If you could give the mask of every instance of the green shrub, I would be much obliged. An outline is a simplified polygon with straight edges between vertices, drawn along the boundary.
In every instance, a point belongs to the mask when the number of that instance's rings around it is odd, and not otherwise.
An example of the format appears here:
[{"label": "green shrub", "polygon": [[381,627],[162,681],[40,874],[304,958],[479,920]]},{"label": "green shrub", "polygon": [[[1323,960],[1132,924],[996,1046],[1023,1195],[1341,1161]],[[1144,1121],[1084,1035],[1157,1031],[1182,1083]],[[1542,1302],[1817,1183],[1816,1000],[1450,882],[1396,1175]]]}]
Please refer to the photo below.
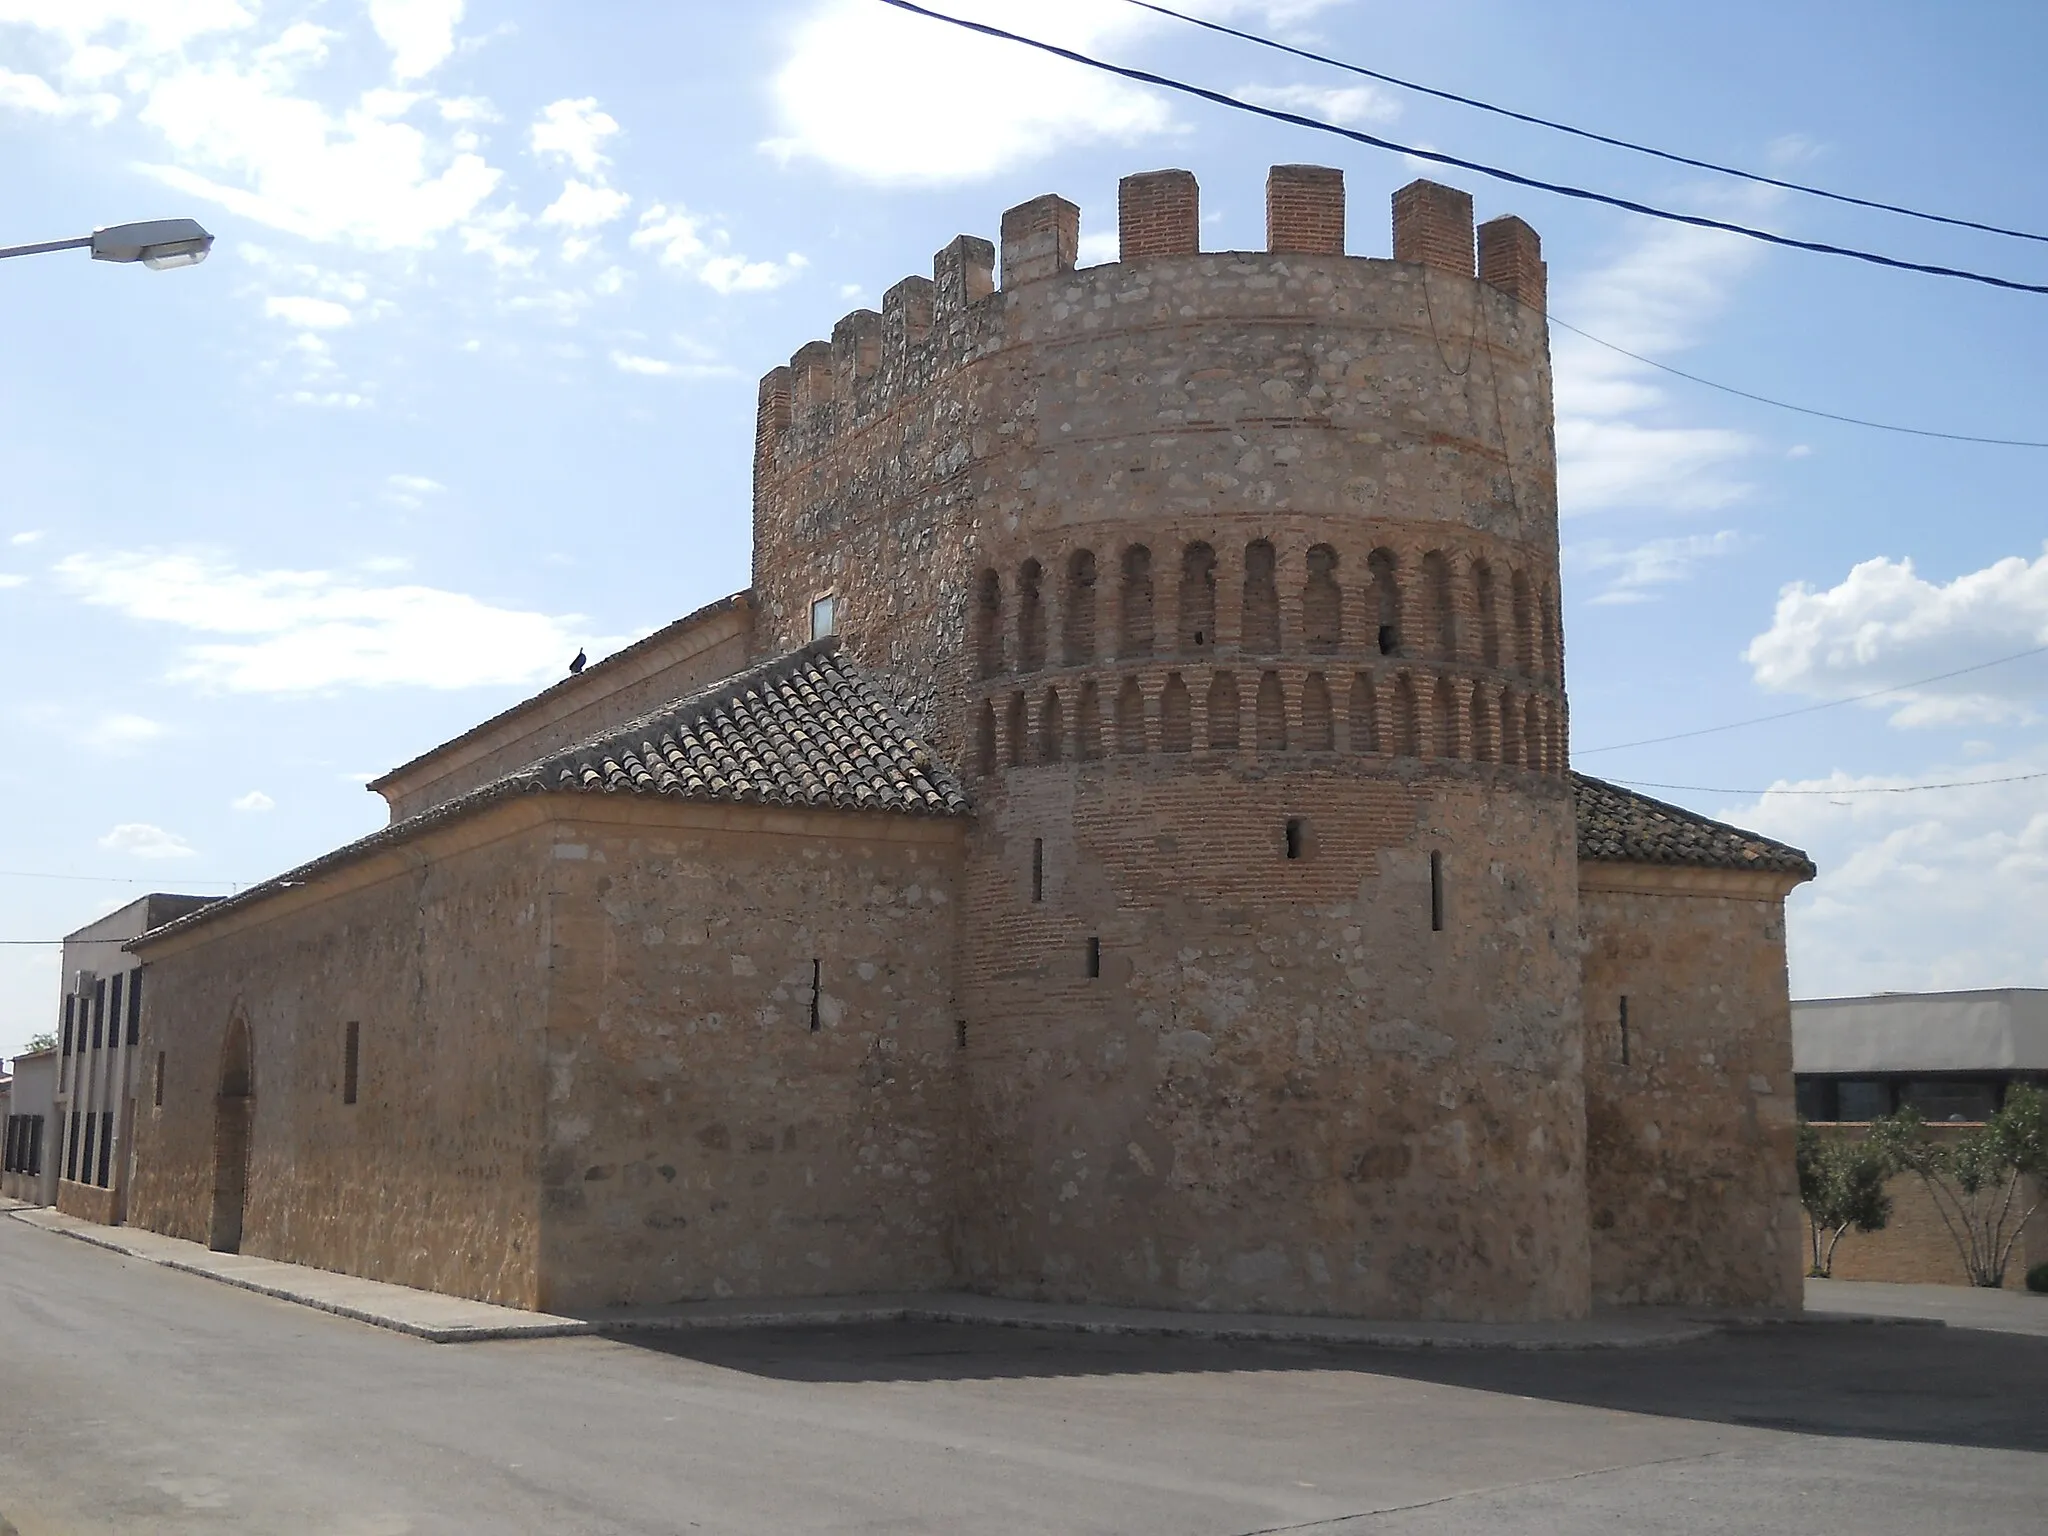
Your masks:
[{"label": "green shrub", "polygon": [[2026,1288],[2033,1293],[2048,1294],[2048,1262],[2041,1262],[2030,1267],[2025,1276]]}]

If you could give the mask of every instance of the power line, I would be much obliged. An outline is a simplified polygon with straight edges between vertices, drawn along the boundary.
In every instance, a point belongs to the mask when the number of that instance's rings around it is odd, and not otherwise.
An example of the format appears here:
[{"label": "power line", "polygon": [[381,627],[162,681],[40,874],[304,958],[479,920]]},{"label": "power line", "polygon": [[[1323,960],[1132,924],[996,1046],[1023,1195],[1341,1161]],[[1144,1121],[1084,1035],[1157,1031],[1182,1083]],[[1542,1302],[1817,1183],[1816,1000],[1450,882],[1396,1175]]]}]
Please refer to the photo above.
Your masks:
[{"label": "power line", "polygon": [[1690,731],[1573,752],[1574,758],[1682,740],[1823,711],[1866,700],[1907,691],[2048,652],[2048,644],[1930,677],[1821,703]]},{"label": "power line", "polygon": [[1716,794],[1751,795],[1799,795],[1836,797],[1848,795],[1899,794],[2007,784],[2048,778],[2048,770],[1988,779],[1923,783],[1898,786],[1881,786],[1831,789],[1774,787],[1766,788],[1735,788],[1674,784],[1617,779],[1610,782],[1637,788],[1653,788]]},{"label": "power line", "polygon": [[1137,8],[1260,46],[1405,89],[1550,130],[1686,166],[1841,203],[1939,224],[2047,244],[2048,234],[2023,231],[1836,192],[1672,152],[1529,114],[1399,77],[1144,0],[1126,0]]},{"label": "power line", "polygon": [[1637,353],[1590,333],[1550,312],[1548,316],[1550,322],[1625,357],[1693,383],[1759,403],[1813,417],[1861,427],[1927,438],[1975,444],[2040,449],[2048,449],[2048,440],[2021,440],[1979,436],[1911,427],[1860,418],[1790,403],[1702,377]]},{"label": "power line", "polygon": [[[156,884],[161,883],[148,877],[120,877],[12,870],[0,870],[0,878],[32,878],[107,883],[142,884]],[[202,884],[227,884],[232,886],[251,883],[220,878],[191,878],[175,882],[183,885]]]},{"label": "power line", "polygon": [[1682,213],[1579,187],[1546,181],[1480,162],[1401,143],[1287,111],[1243,101],[1214,90],[1147,71],[1116,64],[988,24],[932,10],[908,0],[878,0],[881,4],[995,39],[1016,43],[1105,73],[1204,100],[1229,109],[1340,137],[1379,149],[1467,171],[1507,183],[1675,223],[1729,233],[1783,247],[1846,258],[1898,270],[1952,278],[2018,292],[2048,294],[2048,284],[2029,283],[1959,268],[1915,262],[1864,250],[1801,239],[1706,216]]}]

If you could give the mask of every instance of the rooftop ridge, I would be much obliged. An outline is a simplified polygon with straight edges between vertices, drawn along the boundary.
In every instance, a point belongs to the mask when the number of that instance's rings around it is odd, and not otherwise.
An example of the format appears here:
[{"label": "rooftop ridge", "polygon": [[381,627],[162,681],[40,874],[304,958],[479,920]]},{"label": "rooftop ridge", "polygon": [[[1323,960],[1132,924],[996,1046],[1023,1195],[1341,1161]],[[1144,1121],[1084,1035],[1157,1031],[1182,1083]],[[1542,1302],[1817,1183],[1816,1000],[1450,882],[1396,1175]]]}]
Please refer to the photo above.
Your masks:
[{"label": "rooftop ridge", "polygon": [[1572,775],[1579,858],[1584,861],[1724,868],[1798,875],[1802,880],[1814,878],[1818,870],[1804,850],[1576,771]]}]

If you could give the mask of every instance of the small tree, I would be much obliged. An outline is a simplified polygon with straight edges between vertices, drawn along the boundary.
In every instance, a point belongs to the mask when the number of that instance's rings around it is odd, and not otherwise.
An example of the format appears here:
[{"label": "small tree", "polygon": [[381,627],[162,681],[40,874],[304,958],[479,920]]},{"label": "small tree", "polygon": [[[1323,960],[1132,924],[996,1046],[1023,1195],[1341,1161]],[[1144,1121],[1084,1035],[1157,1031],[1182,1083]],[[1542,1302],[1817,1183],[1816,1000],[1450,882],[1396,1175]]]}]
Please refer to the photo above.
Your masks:
[{"label": "small tree", "polygon": [[1873,1233],[1888,1224],[1893,1202],[1884,1187],[1894,1168],[1882,1148],[1835,1133],[1827,1135],[1802,1120],[1797,1136],[1797,1170],[1801,1201],[1808,1217],[1812,1255],[1810,1277],[1829,1278],[1836,1247],[1849,1229]]},{"label": "small tree", "polygon": [[1956,1246],[1973,1286],[2002,1287],[2011,1256],[2029,1220],[2042,1205],[2038,1187],[2031,1200],[2023,1193],[2026,1179],[2048,1175],[2048,1097],[2031,1087],[2017,1086],[2009,1090],[2004,1107],[1980,1126],[1942,1142],[1931,1136],[1921,1115],[1908,1108],[1872,1123],[1871,1137],[1898,1166],[1919,1175]]},{"label": "small tree", "polygon": [[54,1047],[58,1041],[54,1032],[44,1031],[30,1037],[23,1048],[23,1054],[29,1054]]}]

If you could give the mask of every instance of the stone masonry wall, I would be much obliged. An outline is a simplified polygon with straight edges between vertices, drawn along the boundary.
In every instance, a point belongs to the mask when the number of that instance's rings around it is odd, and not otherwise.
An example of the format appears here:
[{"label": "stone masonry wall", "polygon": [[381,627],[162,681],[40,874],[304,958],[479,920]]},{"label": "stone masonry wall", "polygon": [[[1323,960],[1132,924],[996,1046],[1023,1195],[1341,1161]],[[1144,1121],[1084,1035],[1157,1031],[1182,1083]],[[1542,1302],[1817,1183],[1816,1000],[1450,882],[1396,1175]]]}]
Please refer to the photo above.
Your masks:
[{"label": "stone masonry wall", "polygon": [[[1342,760],[1162,763],[1157,757],[1011,772],[984,806],[972,863],[965,952],[971,1076],[964,1272],[972,1287],[1048,1299],[1391,1317],[1518,1319],[1582,1314],[1588,1291],[1569,803],[1553,780],[1528,796],[1500,794],[1496,768],[1423,768],[1366,777]],[[1442,929],[1433,928],[1431,852],[1440,853]],[[1297,823],[1298,857],[1288,858],[1288,821]]]},{"label": "stone masonry wall", "polygon": [[707,808],[646,799],[565,797],[553,844],[555,986],[547,1031],[546,1151],[542,1163],[543,1305],[563,1309],[737,1295],[789,1295],[942,1289],[951,1283],[957,1100],[961,1091],[953,998],[962,826],[895,815]]},{"label": "stone masonry wall", "polygon": [[1585,936],[1582,993],[1585,1008],[1587,1157],[1595,1303],[1799,1307],[1805,1238],[1794,1165],[1795,1112],[1783,906],[1788,880],[1744,872],[1582,864],[1579,904]]},{"label": "stone masonry wall", "polygon": [[[550,866],[532,797],[484,814],[151,946],[140,1055],[152,1078],[161,1052],[164,1102],[156,1105],[153,1080],[138,1099],[139,1165],[128,1218],[137,1226],[207,1242],[214,1171],[215,1105],[229,1020],[245,1019],[253,1046],[253,1109],[242,1252],[528,1308],[538,1303],[538,1182],[542,1037],[549,958],[548,909],[536,896]],[[359,1102],[343,1103],[345,1029],[359,1026]]]}]

